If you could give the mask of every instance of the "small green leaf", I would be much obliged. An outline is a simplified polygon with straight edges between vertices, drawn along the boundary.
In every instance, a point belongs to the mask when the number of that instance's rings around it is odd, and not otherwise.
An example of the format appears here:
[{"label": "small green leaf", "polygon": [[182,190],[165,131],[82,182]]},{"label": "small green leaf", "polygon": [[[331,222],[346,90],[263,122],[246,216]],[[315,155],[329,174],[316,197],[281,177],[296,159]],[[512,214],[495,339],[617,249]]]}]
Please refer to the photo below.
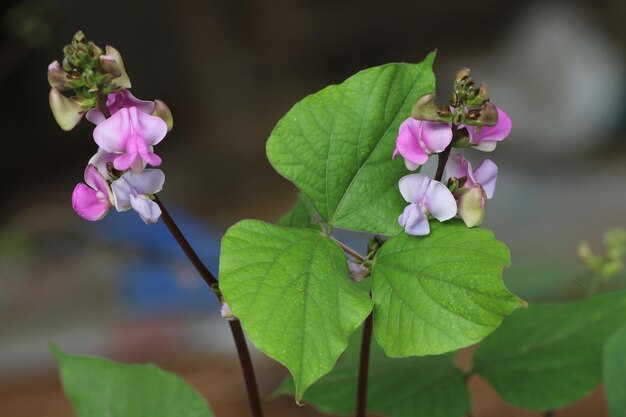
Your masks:
[{"label": "small green leaf", "polygon": [[460,221],[454,220],[443,223],[431,221],[431,235],[419,237],[402,234],[387,241],[378,252],[372,270],[372,289],[374,304],[374,321],[376,338],[389,356],[394,357],[437,354],[453,351],[480,341],[499,326],[503,318],[523,303],[504,287],[501,277],[502,269],[509,264],[509,252],[506,246],[497,240],[490,231],[478,228],[468,228]]},{"label": "small green leaf", "polygon": [[593,297],[583,301],[532,306],[525,310],[518,311],[511,315],[493,335],[486,339],[476,352],[474,358],[475,371],[486,378],[506,401],[517,406],[535,410],[545,410],[563,407],[585,397],[601,381],[601,365],[602,347],[608,337],[623,323],[626,316],[626,290]]},{"label": "small green leaf", "polygon": [[297,200],[293,207],[276,222],[277,225],[287,227],[306,227],[314,222],[313,214],[315,213],[311,203],[305,195],[301,193],[298,193]]},{"label": "small green leaf", "polygon": [[[453,354],[415,358],[393,359],[387,357],[375,341],[372,341],[370,356],[368,384],[368,411],[391,417],[458,417],[466,415],[470,410],[470,396],[462,374],[453,364]],[[357,332],[350,340],[349,348],[333,371],[312,386],[305,395],[303,401],[313,405],[326,414],[349,415],[355,413],[361,338],[361,332]],[[276,392],[277,395],[294,393],[293,379],[287,378]]]},{"label": "small green leaf", "polygon": [[347,259],[339,247],[326,236],[316,230],[285,228],[247,219],[231,227],[223,238],[220,265],[220,288],[232,311],[241,321],[251,341],[264,353],[287,366],[294,377],[297,386],[296,397],[298,401],[309,386],[332,369],[340,355],[346,348],[349,336],[355,331],[371,311],[371,302],[366,293],[358,289],[348,278]]},{"label": "small green leaf", "polygon": [[397,182],[407,172],[401,159],[391,160],[399,125],[410,116],[412,106],[421,95],[434,91],[435,79],[431,67],[436,54],[432,53],[420,64],[390,64],[361,71],[338,85],[332,85],[300,101],[278,122],[267,143],[267,155],[273,167],[282,175],[296,184],[310,199],[322,218],[333,227],[390,235],[401,232],[397,219],[405,204],[398,191]]},{"label": "small green leaf", "polygon": [[603,363],[604,373],[604,385],[611,417],[626,417],[626,326],[622,326],[619,330],[612,335],[607,341],[604,347],[604,359]]},{"label": "small green leaf", "polygon": [[65,392],[74,407],[78,417],[213,417],[213,413],[203,398],[190,385],[174,374],[164,371],[153,365],[122,365],[101,358],[69,355],[62,352],[57,347],[51,346],[52,351],[59,362],[62,384]]}]

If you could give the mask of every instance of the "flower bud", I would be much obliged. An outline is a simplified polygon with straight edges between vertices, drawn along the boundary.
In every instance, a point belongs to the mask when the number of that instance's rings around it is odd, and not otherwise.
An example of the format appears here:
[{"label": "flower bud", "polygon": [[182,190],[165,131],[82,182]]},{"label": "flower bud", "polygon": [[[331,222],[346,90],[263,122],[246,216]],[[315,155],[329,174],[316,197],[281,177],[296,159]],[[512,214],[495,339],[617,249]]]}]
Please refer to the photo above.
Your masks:
[{"label": "flower bud", "polygon": [[62,95],[60,91],[54,88],[52,88],[49,95],[49,103],[55,119],[61,128],[66,131],[72,130],[80,121],[84,113],[83,106],[79,103]]},{"label": "flower bud", "polygon": [[104,64],[101,57],[101,64],[106,71],[113,75],[113,73],[119,73],[119,75],[115,76],[112,82],[118,89],[127,89],[131,88],[131,82],[125,70],[122,57],[118,50],[107,44],[105,57]]},{"label": "flower bud", "polygon": [[438,109],[436,104],[434,94],[428,93],[423,95],[419,98],[415,104],[412,109],[412,118],[419,120],[434,121],[439,118],[438,113]]},{"label": "flower bud", "polygon": [[456,148],[466,148],[470,146],[470,136],[467,128],[463,127],[458,129],[455,133],[452,140],[452,146]]},{"label": "flower bud", "polygon": [[455,80],[455,83],[459,83],[469,78],[471,71],[468,67],[464,67],[457,72]]},{"label": "flower bud", "polygon": [[72,46],[77,46],[77,45],[86,43],[86,37],[84,33],[80,30],[78,30],[74,35],[71,42]]},{"label": "flower bud", "polygon": [[227,303],[225,302],[224,301],[221,307],[221,315],[225,320],[232,321],[236,320],[236,318],[230,309]]},{"label": "flower bud", "polygon": [[56,60],[48,66],[48,81],[51,87],[60,91],[62,91],[65,89],[68,79],[68,73],[62,68],[60,63]]},{"label": "flower bud", "polygon": [[162,119],[166,123],[168,132],[171,131],[173,127],[173,117],[171,112],[168,106],[162,101],[157,99],[158,100],[154,100],[154,109],[151,115],[156,116]]},{"label": "flower bud", "polygon": [[477,97],[481,102],[485,102],[489,101],[490,97],[488,85],[484,82],[482,82],[478,90]]},{"label": "flower bud", "polygon": [[487,101],[484,106],[480,113],[480,117],[477,119],[485,126],[495,126],[498,122],[498,111],[495,105]]},{"label": "flower bud", "polygon": [[484,209],[487,197],[483,188],[480,184],[476,184],[461,196],[457,201],[458,215],[463,220],[467,227],[474,227],[479,225],[482,223],[484,216]]},{"label": "flower bud", "polygon": [[348,264],[349,276],[353,281],[358,282],[363,281],[370,271],[358,263],[352,260],[348,260]]}]

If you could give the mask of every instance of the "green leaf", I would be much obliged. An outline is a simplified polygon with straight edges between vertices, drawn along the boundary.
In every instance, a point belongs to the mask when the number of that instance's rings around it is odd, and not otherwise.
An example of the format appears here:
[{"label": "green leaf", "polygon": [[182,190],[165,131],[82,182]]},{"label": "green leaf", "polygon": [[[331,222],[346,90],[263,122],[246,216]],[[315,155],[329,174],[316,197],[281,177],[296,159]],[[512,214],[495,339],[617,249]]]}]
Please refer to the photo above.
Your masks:
[{"label": "green leaf", "polygon": [[102,358],[67,355],[52,345],[51,349],[59,363],[62,383],[65,392],[74,407],[78,417],[213,417],[213,413],[201,395],[182,379],[153,365],[125,365],[112,362]]},{"label": "green leaf", "polygon": [[431,235],[419,237],[402,234],[391,239],[382,246],[377,255],[372,270],[372,287],[376,338],[389,356],[394,357],[437,354],[453,351],[480,341],[500,325],[502,319],[523,303],[509,292],[504,286],[501,279],[502,269],[510,263],[509,252],[505,245],[497,240],[490,231],[478,228],[469,229],[460,221],[454,220],[443,223],[431,221]]},{"label": "green leaf", "polygon": [[611,417],[626,417],[626,326],[623,326],[608,339],[604,347],[604,361],[603,359],[605,393],[606,392]]},{"label": "green leaf", "polygon": [[306,227],[314,222],[313,214],[315,213],[311,203],[305,195],[301,193],[298,193],[297,200],[293,207],[276,222],[277,225],[287,227]]},{"label": "green leaf", "polygon": [[348,278],[347,259],[339,247],[326,236],[316,230],[285,228],[247,219],[231,227],[223,238],[220,265],[220,288],[232,311],[241,321],[250,339],[260,350],[289,368],[296,382],[298,402],[309,386],[332,369],[338,358],[346,348],[349,336],[355,331],[371,311],[371,302],[367,294],[357,288]]},{"label": "green leaf", "polygon": [[420,64],[390,64],[361,71],[338,85],[332,85],[300,101],[278,122],[267,143],[267,156],[275,170],[296,184],[310,199],[322,218],[332,226],[373,233],[392,235],[401,231],[397,219],[406,204],[399,193],[397,182],[407,172],[401,159],[391,160],[398,129],[401,123],[410,116],[411,108],[421,95],[434,91],[435,79],[431,67],[436,54],[432,53]]},{"label": "green leaf", "polygon": [[545,410],[563,407],[586,396],[601,381],[601,349],[607,338],[623,323],[626,316],[626,291],[621,291],[597,296],[583,301],[532,306],[526,310],[520,310],[511,315],[493,335],[485,340],[474,355],[475,371],[486,378],[506,401],[513,405],[536,410]]},{"label": "green leaf", "polygon": [[[368,411],[391,417],[459,417],[467,414],[470,410],[470,396],[462,374],[453,364],[453,354],[397,359],[388,358],[376,342],[372,341],[370,357],[368,384]],[[339,363],[333,371],[312,386],[305,395],[303,401],[313,405],[326,414],[349,415],[355,413],[361,337],[361,332],[357,332],[351,339],[348,349]],[[294,389],[293,379],[287,378],[275,394],[293,394]]]}]

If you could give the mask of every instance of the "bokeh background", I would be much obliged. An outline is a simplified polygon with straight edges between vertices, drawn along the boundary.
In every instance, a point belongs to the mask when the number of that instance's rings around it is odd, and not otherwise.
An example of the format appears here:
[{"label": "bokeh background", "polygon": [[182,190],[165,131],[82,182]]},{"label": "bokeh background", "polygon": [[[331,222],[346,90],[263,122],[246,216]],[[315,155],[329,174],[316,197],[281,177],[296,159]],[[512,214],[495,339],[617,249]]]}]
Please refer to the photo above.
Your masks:
[{"label": "bokeh background", "polygon": [[[5,0],[0,7],[0,135],[2,146],[0,158],[0,417],[70,417],[74,412],[61,392],[48,342],[70,352],[102,355],[124,362],[155,362],[182,375],[207,397],[219,416],[247,416],[243,383],[226,325],[219,319],[218,306],[162,225],[145,226],[135,214],[111,212],[103,222],[92,224],[79,219],[71,209],[70,196],[96,146],[91,139],[92,126],[85,121],[69,134],[58,129],[48,107],[47,64],[62,57],[61,49],[78,28],[99,45],[112,44],[122,52],[136,97],[165,100],[174,113],[175,128],[159,147],[167,180],[161,196],[212,270],[217,272],[220,237],[229,225],[245,217],[274,221],[295,201],[295,187],[272,170],[265,157],[265,142],[277,120],[298,100],[361,69],[389,62],[416,62],[437,48],[438,95],[447,96],[456,70],[468,65],[477,79],[488,81],[494,102],[508,112],[513,121],[513,133],[489,157],[501,167],[497,190],[484,224],[511,248],[514,264],[505,273],[505,283],[514,292],[532,302],[574,299],[586,294],[589,278],[576,260],[577,243],[586,239],[598,251],[604,229],[626,225],[626,24],[626,3],[620,0],[443,2],[352,0],[286,1],[223,0],[151,1]],[[255,351],[256,368],[269,416],[318,416],[312,407],[297,407],[291,399],[268,399],[286,371]],[[473,379],[474,415],[482,417],[502,415],[531,416],[536,414],[508,409],[485,383]],[[563,411],[559,415],[606,415],[600,389],[590,398]],[[625,287],[626,277],[622,273],[608,287]],[[363,237],[346,235],[357,247]],[[474,153],[470,158],[477,162],[486,155]],[[459,361],[467,363],[468,352],[461,353]]]}]

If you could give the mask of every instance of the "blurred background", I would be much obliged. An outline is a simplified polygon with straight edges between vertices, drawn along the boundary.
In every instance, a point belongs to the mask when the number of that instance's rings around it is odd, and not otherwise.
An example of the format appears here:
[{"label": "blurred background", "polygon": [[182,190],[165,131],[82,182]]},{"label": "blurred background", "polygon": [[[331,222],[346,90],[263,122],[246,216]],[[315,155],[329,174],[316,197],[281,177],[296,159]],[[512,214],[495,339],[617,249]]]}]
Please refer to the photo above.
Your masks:
[{"label": "blurred background", "polygon": [[[476,79],[488,81],[493,102],[507,111],[513,121],[513,134],[488,156],[501,167],[496,196],[489,202],[485,224],[511,248],[513,264],[505,273],[505,283],[515,293],[534,303],[584,297],[590,279],[576,259],[577,243],[585,239],[599,252],[602,233],[612,226],[626,226],[626,25],[626,3],[620,0],[495,2],[435,2],[354,0],[316,1],[191,0],[185,1],[110,0],[103,4],[74,0],[4,1],[0,7],[0,86],[5,98],[0,101],[0,198],[0,417],[57,417],[74,415],[57,382],[56,367],[47,346],[51,341],[67,352],[103,355],[122,362],[155,362],[182,375],[207,397],[219,416],[248,416],[242,380],[229,332],[219,316],[217,303],[185,259],[163,225],[145,226],[134,213],[111,213],[100,223],[86,223],[73,213],[69,198],[95,148],[88,121],[66,134],[56,125],[48,106],[47,64],[62,57],[62,48],[79,28],[98,45],[112,44],[121,51],[136,97],[165,100],[174,113],[175,127],[159,148],[167,178],[162,198],[211,269],[216,273],[220,238],[229,225],[245,217],[274,221],[295,202],[295,187],[272,170],[265,156],[265,142],[277,120],[297,101],[327,85],[340,82],[358,70],[390,62],[420,62],[431,49],[439,50],[435,66],[440,97],[448,96],[456,69],[469,65]],[[269,416],[317,416],[312,407],[297,407],[291,399],[268,399],[286,371],[255,351],[256,368]],[[507,408],[484,382],[472,381],[475,416],[537,415]],[[605,416],[600,390],[588,399],[558,414]],[[605,289],[626,287],[624,273]],[[364,238],[350,233],[344,237],[358,248]],[[473,153],[469,159],[478,162],[488,155]],[[467,364],[468,351],[458,359]]]}]

